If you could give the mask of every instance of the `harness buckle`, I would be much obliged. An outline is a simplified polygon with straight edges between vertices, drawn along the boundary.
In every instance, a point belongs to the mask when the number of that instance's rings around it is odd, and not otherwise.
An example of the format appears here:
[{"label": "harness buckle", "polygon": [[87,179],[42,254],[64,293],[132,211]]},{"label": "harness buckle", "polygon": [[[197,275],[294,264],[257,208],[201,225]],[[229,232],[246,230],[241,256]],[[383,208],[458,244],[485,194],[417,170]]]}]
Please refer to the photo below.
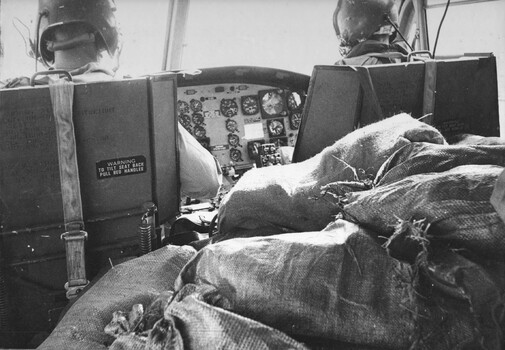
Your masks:
[{"label": "harness buckle", "polygon": [[64,240],[66,253],[67,273],[68,282],[65,283],[66,295],[69,300],[75,297],[90,283],[86,278],[85,257],[85,239],[86,241],[89,234],[85,231],[79,229],[77,230],[70,230],[60,235],[62,240]]}]

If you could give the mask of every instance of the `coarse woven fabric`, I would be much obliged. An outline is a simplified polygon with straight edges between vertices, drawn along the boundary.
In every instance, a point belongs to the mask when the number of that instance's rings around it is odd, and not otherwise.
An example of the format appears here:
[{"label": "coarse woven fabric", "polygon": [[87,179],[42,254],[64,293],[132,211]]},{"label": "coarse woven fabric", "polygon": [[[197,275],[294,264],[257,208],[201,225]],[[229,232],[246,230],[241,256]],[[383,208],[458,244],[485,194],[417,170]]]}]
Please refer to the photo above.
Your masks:
[{"label": "coarse woven fabric", "polygon": [[442,135],[434,128],[413,118],[407,114],[400,114],[354,131],[325,149],[315,156],[305,161],[286,165],[252,169],[245,174],[223,200],[219,210],[218,227],[219,233],[213,238],[214,242],[229,238],[267,235],[290,232],[314,231],[323,229],[332,219],[339,207],[332,202],[320,197],[321,187],[335,181],[352,181],[357,180],[351,168],[365,172],[373,178],[384,161],[400,148],[412,142],[420,142],[445,143]]},{"label": "coarse woven fabric", "polygon": [[505,166],[505,145],[442,145],[430,143],[418,142],[414,142],[403,147],[393,154],[380,168],[374,181],[376,186],[386,185],[412,175],[431,172],[441,172],[449,170],[460,165],[483,164],[487,164]]},{"label": "coarse woven fabric", "polygon": [[447,142],[450,144],[459,145],[505,145],[505,138],[502,137],[488,136],[487,137],[473,134],[458,134],[447,138]]},{"label": "coarse woven fabric", "polygon": [[111,320],[113,312],[120,310],[129,310],[135,304],[148,305],[162,291],[172,289],[175,279],[182,268],[196,252],[193,248],[186,246],[182,247],[166,246],[143,256],[118,265],[113,267],[76,301],[63,317],[51,334],[38,348],[50,350],[57,349],[74,349],[78,350],[93,349],[106,349],[115,339],[104,332],[104,327]]},{"label": "coarse woven fabric", "polygon": [[505,223],[505,170],[499,177],[495,185],[490,201],[496,211],[500,216],[503,222]]},{"label": "coarse woven fabric", "polygon": [[490,199],[496,180],[504,168],[496,165],[463,165],[443,172],[412,175],[383,186],[378,186],[368,191],[354,192],[348,195],[349,204],[343,208],[343,218],[373,230],[384,237],[390,237],[399,218],[405,221],[416,220],[425,220],[425,224],[429,224],[428,234],[431,243],[444,243],[455,249],[466,249],[490,259],[504,260],[505,247],[505,226],[491,204]]},{"label": "coarse woven fabric", "polygon": [[[175,295],[169,299],[162,312],[157,318],[155,323],[149,326],[145,332],[140,332],[131,330],[126,332],[122,331],[111,346],[109,350],[152,350],[169,349],[173,350],[228,349],[246,350],[269,349],[275,350],[286,349],[308,349],[303,345],[279,331],[226,310],[228,303],[218,292],[215,287],[207,284],[187,284]],[[160,294],[159,299],[163,299],[166,294]]]},{"label": "coarse woven fabric", "polygon": [[175,326],[170,329],[177,329],[172,333],[175,338],[171,340],[171,344],[181,344],[168,349],[181,350],[220,349],[239,350],[256,350],[307,349],[306,347],[279,331],[255,321],[207,303],[198,290],[198,285],[195,291],[179,300],[172,301],[165,310],[165,319]]},{"label": "coarse woven fabric", "polygon": [[[176,283],[176,291],[191,283],[206,283],[214,285],[229,302],[232,311],[275,328],[298,340],[303,339],[307,346],[318,343],[318,348],[357,349],[361,348],[388,349],[407,349],[414,344],[430,344],[422,349],[452,349],[473,339],[473,318],[461,304],[439,307],[414,291],[414,278],[411,266],[390,257],[382,246],[375,241],[367,230],[343,220],[337,220],[323,231],[315,232],[291,233],[261,237],[231,239],[207,246],[203,249],[186,265]],[[431,321],[421,328],[417,320],[423,318]]]},{"label": "coarse woven fabric", "polygon": [[[503,295],[505,290],[503,280],[505,264],[501,263],[495,264],[485,261],[481,264],[474,262],[453,250],[436,248],[430,250],[428,261],[426,265],[421,267],[422,271],[426,276],[425,285],[439,291],[439,293],[433,293],[431,297],[432,302],[438,298],[438,302],[446,311],[450,309],[450,304],[457,300],[464,302],[459,306],[459,311],[467,316],[471,315],[473,319],[473,339],[465,344],[465,349],[475,349],[500,350],[504,348],[505,317],[504,312],[505,306]],[[422,319],[421,325],[429,324],[431,320]],[[446,349],[456,348],[450,343],[446,343]],[[461,329],[455,328],[447,332],[459,332]]]}]

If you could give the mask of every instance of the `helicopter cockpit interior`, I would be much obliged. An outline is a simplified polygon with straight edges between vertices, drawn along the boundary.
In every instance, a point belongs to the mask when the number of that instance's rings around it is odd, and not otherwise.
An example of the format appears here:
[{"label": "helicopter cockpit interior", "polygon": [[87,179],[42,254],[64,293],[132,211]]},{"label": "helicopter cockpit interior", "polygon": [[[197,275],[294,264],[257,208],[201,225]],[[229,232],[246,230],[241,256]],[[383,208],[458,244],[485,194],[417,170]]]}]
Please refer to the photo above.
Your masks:
[{"label": "helicopter cockpit interior", "polygon": [[[234,210],[244,214],[245,229],[257,222],[269,222],[265,213],[277,215],[276,201],[282,202],[283,194],[299,191],[316,203],[299,207],[290,196],[283,211],[293,205],[299,218],[319,206],[328,188],[308,192],[309,176],[291,187],[290,180],[305,174],[303,166],[350,133],[404,112],[439,132],[445,143],[464,133],[498,140],[505,130],[505,23],[502,18],[505,2],[493,0],[395,0],[399,8],[397,31],[410,49],[400,62],[366,67],[334,64],[341,57],[331,18],[338,0],[308,1],[216,0],[114,1],[121,30],[122,47],[115,79],[82,83],[67,72],[45,66],[36,52],[42,13],[37,8],[48,0],[0,0],[0,105],[0,347],[49,349],[57,345],[72,348],[109,348],[115,339],[102,330],[120,306],[127,314],[133,304],[149,305],[160,292],[181,287],[193,272],[203,280],[209,271],[225,271],[226,263],[216,258],[216,266],[187,267],[203,258],[203,250],[227,223],[223,218]],[[214,197],[204,199],[181,195],[179,139],[177,129],[183,127],[217,162],[222,184]],[[320,332],[310,333],[295,319],[291,328],[258,318],[285,348],[328,348],[352,345],[354,340],[329,336],[318,344]],[[265,174],[288,165],[294,169],[264,198],[260,196],[257,213],[242,201],[232,202],[228,194],[243,194],[269,180]],[[280,224],[274,229],[289,235],[301,231],[321,231]],[[251,238],[271,256],[283,251]],[[502,346],[504,342],[484,333],[487,346]],[[442,291],[458,301],[462,298],[451,285]],[[241,305],[215,301],[224,310],[240,309]],[[64,85],[36,83],[40,78],[65,81]],[[159,264],[164,259],[178,267],[169,271]],[[167,272],[167,280],[149,281],[150,270],[156,278]],[[23,77],[24,85],[10,86],[13,77]],[[354,176],[371,190],[379,185]],[[375,340],[365,340],[360,346],[376,346]],[[328,168],[351,167],[344,161]],[[102,298],[95,308],[91,305],[98,294]],[[255,313],[247,309],[243,314],[254,319]],[[279,328],[289,336],[277,338]],[[461,22],[471,23],[461,30]],[[339,202],[331,208],[349,204]],[[248,181],[251,188],[240,187]],[[498,323],[504,325],[503,313]]]}]

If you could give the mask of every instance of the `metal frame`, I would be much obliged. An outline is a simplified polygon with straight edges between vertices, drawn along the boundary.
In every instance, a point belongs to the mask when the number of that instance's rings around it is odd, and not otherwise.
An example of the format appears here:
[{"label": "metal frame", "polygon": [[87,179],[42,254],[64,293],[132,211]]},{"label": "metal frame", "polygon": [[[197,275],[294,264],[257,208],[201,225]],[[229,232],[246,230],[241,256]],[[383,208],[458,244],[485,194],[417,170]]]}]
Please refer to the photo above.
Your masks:
[{"label": "metal frame", "polygon": [[427,23],[425,6],[426,0],[405,0],[402,6],[400,13],[399,24],[400,30],[404,33],[406,33],[410,27],[415,26],[418,33],[417,42],[415,49],[416,51],[419,50],[425,51],[429,50],[429,43]]},{"label": "metal frame", "polygon": [[178,69],[181,67],[181,63],[186,25],[190,0],[170,0],[168,8],[167,25],[166,30],[165,43],[164,47],[162,65],[161,69],[164,71]]}]

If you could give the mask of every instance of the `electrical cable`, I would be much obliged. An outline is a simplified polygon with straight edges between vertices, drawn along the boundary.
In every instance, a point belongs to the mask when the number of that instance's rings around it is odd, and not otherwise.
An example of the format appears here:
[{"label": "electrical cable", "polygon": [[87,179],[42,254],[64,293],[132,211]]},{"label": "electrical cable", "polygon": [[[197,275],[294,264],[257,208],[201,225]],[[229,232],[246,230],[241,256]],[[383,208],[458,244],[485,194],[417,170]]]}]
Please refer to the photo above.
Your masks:
[{"label": "electrical cable", "polygon": [[18,17],[14,17],[12,21],[12,24],[17,32],[19,33],[24,43],[25,49],[25,53],[28,57],[33,58],[33,55],[30,55],[30,51],[28,48],[28,43],[25,37],[16,23],[17,22],[23,26],[26,30],[28,33],[28,38],[30,38],[30,30],[27,25],[22,22]]},{"label": "electrical cable", "polygon": [[410,44],[405,38],[401,32],[398,26],[393,22],[389,16],[388,14],[386,17],[386,19],[395,29],[398,34],[405,43],[409,48],[412,51],[414,51],[413,47]]},{"label": "electrical cable", "polygon": [[438,42],[439,37],[442,25],[445,19],[450,3],[451,0],[447,0],[447,1],[443,15],[438,28],[434,46],[432,54],[432,55],[435,59],[435,53],[437,48]]}]

